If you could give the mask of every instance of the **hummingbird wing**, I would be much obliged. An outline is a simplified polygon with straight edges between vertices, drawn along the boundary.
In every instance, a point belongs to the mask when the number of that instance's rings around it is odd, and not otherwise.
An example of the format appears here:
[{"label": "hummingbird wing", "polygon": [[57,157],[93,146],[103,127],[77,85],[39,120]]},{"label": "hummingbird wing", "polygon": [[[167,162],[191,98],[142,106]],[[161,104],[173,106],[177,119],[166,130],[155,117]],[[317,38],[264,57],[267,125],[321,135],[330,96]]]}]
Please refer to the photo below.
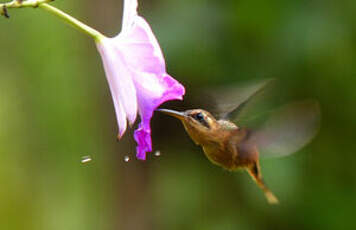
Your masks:
[{"label": "hummingbird wing", "polygon": [[251,83],[246,84],[238,87],[235,86],[227,87],[226,86],[221,89],[216,89],[214,97],[215,101],[215,110],[213,113],[219,117],[219,119],[229,120],[235,122],[239,121],[247,110],[248,107],[252,106],[253,102],[262,95],[268,85],[269,86],[275,79],[267,79],[267,80]]},{"label": "hummingbird wing", "polygon": [[320,110],[319,103],[314,100],[306,100],[308,101],[294,102],[282,107],[270,113],[266,121],[257,129],[251,129],[249,137],[244,144],[257,146],[260,152],[261,157],[275,157],[288,155],[297,151],[309,143],[319,130],[320,122]]}]

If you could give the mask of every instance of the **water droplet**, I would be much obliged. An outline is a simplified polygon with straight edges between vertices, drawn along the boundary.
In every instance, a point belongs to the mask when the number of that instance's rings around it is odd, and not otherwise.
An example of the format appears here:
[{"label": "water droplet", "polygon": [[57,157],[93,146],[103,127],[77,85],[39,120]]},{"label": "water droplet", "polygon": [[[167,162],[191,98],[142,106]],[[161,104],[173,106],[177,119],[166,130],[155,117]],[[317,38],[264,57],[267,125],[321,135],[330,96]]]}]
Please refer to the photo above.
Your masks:
[{"label": "water droplet", "polygon": [[159,157],[161,154],[161,152],[159,151],[155,151],[154,155],[157,157]]},{"label": "water droplet", "polygon": [[125,156],[124,159],[125,162],[129,162],[130,158],[129,156]]},{"label": "water droplet", "polygon": [[82,164],[83,162],[83,164],[91,161],[93,159],[89,156],[83,156],[81,162]]}]

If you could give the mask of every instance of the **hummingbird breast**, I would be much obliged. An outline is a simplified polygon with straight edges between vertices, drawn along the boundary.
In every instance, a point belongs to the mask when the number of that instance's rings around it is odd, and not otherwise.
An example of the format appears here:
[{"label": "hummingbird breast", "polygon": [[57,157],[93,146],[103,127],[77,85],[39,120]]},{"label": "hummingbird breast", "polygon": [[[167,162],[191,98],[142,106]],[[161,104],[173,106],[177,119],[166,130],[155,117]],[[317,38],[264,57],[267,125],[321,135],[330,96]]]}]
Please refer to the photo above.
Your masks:
[{"label": "hummingbird breast", "polygon": [[228,170],[233,170],[238,168],[238,154],[237,152],[231,151],[222,146],[208,145],[203,145],[202,147],[204,152],[206,156],[211,162],[224,168]]},{"label": "hummingbird breast", "polygon": [[234,170],[240,167],[239,150],[237,147],[240,140],[239,129],[228,130],[224,129],[219,132],[215,135],[213,137],[210,141],[205,142],[201,144],[204,152],[206,156],[211,162],[224,168],[228,170]]},{"label": "hummingbird breast", "polygon": [[196,144],[201,146],[206,156],[211,162],[224,168],[228,170],[234,170],[247,165],[250,163],[249,155],[245,148],[240,148],[244,145],[242,145],[248,136],[247,130],[241,129],[231,122],[223,120],[216,121],[210,124],[209,128],[200,126],[194,124],[196,123],[183,122],[185,128],[187,132],[191,138]]},{"label": "hummingbird breast", "polygon": [[224,132],[219,135],[215,136],[215,141],[205,142],[202,146],[204,152],[207,157],[211,162],[224,168],[228,170],[234,170],[245,167],[255,162],[258,155],[257,149],[250,145],[245,144],[248,138],[248,134],[247,130],[237,128],[232,130],[224,130]]}]

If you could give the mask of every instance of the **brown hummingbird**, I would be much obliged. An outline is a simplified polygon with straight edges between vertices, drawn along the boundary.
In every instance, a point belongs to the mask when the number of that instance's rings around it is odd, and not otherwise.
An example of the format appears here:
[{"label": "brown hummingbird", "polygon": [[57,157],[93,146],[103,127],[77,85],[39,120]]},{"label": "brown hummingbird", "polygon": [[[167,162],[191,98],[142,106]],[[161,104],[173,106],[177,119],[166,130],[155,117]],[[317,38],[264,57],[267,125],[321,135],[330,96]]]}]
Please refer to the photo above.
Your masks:
[{"label": "brown hummingbird", "polygon": [[319,109],[318,104],[314,101],[308,101],[293,103],[281,108],[272,116],[258,129],[254,129],[247,127],[241,127],[227,118],[232,114],[239,114],[246,104],[256,93],[250,97],[220,119],[216,119],[212,114],[205,110],[201,109],[194,109],[181,112],[165,109],[159,109],[157,110],[178,119],[183,123],[185,129],[195,144],[201,146],[206,156],[212,163],[230,171],[234,171],[238,169],[242,169],[246,170],[257,184],[263,191],[270,205],[279,203],[277,198],[266,185],[262,177],[259,160],[260,151],[264,149],[264,154],[276,155],[287,155],[296,151],[308,143],[315,134],[318,126],[319,114]]}]

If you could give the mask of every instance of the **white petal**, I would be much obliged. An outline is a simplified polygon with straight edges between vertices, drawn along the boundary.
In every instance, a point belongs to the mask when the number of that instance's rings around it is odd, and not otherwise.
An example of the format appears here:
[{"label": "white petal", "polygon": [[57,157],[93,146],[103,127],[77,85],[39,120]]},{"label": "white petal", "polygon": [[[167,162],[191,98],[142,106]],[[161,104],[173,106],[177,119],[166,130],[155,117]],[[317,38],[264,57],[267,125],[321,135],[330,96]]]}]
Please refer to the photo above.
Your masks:
[{"label": "white petal", "polygon": [[[116,96],[113,96],[113,100],[115,111],[116,114],[119,131],[119,138],[121,138],[126,130],[127,126],[127,121],[125,111],[121,103],[119,103],[121,102],[116,100]],[[111,89],[112,95],[113,93]]]},{"label": "white petal", "polygon": [[124,6],[122,24],[122,31],[124,30],[128,30],[130,26],[133,22],[133,18],[137,15],[137,7],[138,5],[137,0],[124,0]]},{"label": "white petal", "polygon": [[131,74],[122,56],[121,51],[116,49],[113,45],[111,39],[105,39],[96,44],[101,55],[106,75],[112,94],[113,98],[115,98],[116,102],[121,104],[122,109],[124,110],[125,118],[127,117],[130,123],[133,124],[136,118],[137,112],[137,107],[136,90],[132,79]]}]

